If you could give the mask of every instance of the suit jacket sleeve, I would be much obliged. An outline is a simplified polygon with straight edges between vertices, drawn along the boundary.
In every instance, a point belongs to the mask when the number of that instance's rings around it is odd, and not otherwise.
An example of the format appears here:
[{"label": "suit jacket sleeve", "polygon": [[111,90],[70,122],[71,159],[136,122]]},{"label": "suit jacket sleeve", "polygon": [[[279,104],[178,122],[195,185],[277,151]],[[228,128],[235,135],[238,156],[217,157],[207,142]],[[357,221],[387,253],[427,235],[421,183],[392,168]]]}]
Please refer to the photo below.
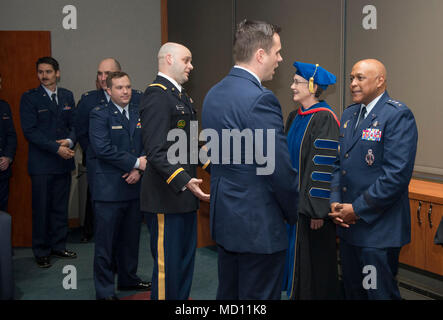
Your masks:
[{"label": "suit jacket sleeve", "polygon": [[4,156],[8,157],[12,160],[14,159],[16,151],[17,143],[17,138],[16,133],[13,122],[12,114],[10,109],[9,104],[5,103],[6,112],[9,116],[8,127],[7,125],[6,132],[6,143],[5,147],[3,151]]},{"label": "suit jacket sleeve", "polygon": [[355,213],[369,224],[375,221],[383,211],[397,201],[407,189],[412,175],[416,153],[418,134],[415,120],[412,112],[408,109],[403,109],[389,119],[385,128],[383,143],[384,152],[382,168],[383,174],[378,177],[377,180],[352,203]]},{"label": "suit jacket sleeve", "polygon": [[89,133],[90,145],[95,153],[97,158],[106,162],[120,169],[125,172],[130,172],[134,167],[137,161],[137,157],[128,152],[119,150],[117,146],[113,143],[109,130],[109,116],[107,110],[101,109],[93,109],[90,113],[90,124]]},{"label": "suit jacket sleeve", "polygon": [[[290,159],[286,137],[284,133],[283,120],[280,104],[272,92],[266,91],[256,102],[249,113],[249,127],[252,129],[263,129],[263,149],[264,153],[267,157],[267,163],[261,167],[268,166],[268,181],[283,212],[288,223],[293,224],[297,221],[297,208],[298,194],[297,190],[298,186],[297,172],[292,166]],[[275,135],[275,139],[272,138],[272,130]],[[257,147],[257,140],[254,145]]]},{"label": "suit jacket sleeve", "polygon": [[46,136],[43,132],[37,128],[38,120],[38,112],[30,97],[30,95],[25,93],[22,96],[20,104],[20,114],[22,129],[25,137],[29,142],[34,144],[39,148],[48,152],[57,153],[60,146],[57,142],[49,139]]},{"label": "suit jacket sleeve", "polygon": [[142,127],[142,137],[144,149],[146,153],[148,163],[164,180],[172,190],[176,193],[180,192],[186,184],[190,181],[191,177],[179,164],[173,164],[169,163],[167,156],[168,149],[172,142],[167,141],[167,136],[170,128],[171,109],[169,108],[168,93],[162,89],[157,87],[148,88],[141,100],[140,109],[140,115]]},{"label": "suit jacket sleeve", "polygon": [[69,92],[67,100],[72,107],[72,111],[68,121],[69,133],[67,138],[71,139],[72,143],[73,141],[73,147],[71,148],[74,148],[77,141],[77,137],[76,132],[74,121],[75,117],[75,101],[72,93],[70,92]]}]

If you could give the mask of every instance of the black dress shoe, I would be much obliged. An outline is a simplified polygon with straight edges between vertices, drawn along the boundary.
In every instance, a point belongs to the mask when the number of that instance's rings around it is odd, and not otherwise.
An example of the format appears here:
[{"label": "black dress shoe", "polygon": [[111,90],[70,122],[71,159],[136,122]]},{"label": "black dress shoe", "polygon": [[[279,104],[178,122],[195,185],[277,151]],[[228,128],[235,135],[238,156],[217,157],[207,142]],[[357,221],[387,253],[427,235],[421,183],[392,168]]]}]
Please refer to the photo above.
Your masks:
[{"label": "black dress shoe", "polygon": [[130,286],[118,286],[118,290],[123,291],[150,291],[152,283],[150,282],[149,282],[142,281],[137,284]]},{"label": "black dress shoe", "polygon": [[74,252],[68,250],[60,251],[53,251],[55,250],[51,251],[51,255],[61,258],[68,258],[72,259],[77,258],[77,254]]},{"label": "black dress shoe", "polygon": [[48,268],[52,266],[50,263],[49,257],[48,256],[46,257],[36,257],[36,261],[37,265],[41,268]]},{"label": "black dress shoe", "polygon": [[99,299],[97,300],[102,300],[111,301],[120,300],[115,296],[111,296],[107,297]]}]

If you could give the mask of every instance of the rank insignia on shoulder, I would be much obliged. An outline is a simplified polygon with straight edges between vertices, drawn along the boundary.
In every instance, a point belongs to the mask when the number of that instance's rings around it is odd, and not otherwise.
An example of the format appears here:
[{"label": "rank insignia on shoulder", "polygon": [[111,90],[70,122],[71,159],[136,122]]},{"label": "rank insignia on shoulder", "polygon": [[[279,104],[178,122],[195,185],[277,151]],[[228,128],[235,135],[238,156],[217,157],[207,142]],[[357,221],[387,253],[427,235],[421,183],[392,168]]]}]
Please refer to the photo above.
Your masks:
[{"label": "rank insignia on shoulder", "polygon": [[177,127],[181,129],[183,129],[186,125],[186,121],[184,120],[179,120],[177,123]]},{"label": "rank insignia on shoulder", "polygon": [[163,90],[167,90],[167,87],[159,83],[153,83],[147,86],[150,87],[159,87],[163,89]]}]

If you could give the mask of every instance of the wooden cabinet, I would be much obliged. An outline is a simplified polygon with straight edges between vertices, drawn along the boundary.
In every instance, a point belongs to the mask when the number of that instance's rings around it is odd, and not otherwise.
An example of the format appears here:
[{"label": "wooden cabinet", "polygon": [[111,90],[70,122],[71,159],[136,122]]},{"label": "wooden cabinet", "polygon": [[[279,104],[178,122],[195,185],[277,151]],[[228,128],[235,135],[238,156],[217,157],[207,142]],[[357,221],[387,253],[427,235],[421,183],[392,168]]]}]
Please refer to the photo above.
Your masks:
[{"label": "wooden cabinet", "polygon": [[412,179],[409,188],[409,194],[411,210],[411,242],[402,248],[400,255],[400,262],[407,265],[431,272],[436,274],[443,275],[443,246],[434,244],[434,237],[440,222],[443,217],[443,184],[436,183]]}]

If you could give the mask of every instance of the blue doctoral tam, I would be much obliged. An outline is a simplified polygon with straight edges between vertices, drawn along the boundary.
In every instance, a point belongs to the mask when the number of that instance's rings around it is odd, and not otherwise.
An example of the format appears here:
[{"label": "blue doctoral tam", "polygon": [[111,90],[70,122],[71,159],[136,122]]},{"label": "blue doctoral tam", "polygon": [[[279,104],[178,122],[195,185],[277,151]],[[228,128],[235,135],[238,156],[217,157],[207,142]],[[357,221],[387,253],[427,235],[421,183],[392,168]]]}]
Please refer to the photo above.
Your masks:
[{"label": "blue doctoral tam", "polygon": [[295,61],[293,64],[297,69],[296,74],[302,77],[307,80],[310,80],[313,76],[314,83],[324,90],[330,85],[336,83],[336,76],[328,71],[317,64],[304,63]]}]

